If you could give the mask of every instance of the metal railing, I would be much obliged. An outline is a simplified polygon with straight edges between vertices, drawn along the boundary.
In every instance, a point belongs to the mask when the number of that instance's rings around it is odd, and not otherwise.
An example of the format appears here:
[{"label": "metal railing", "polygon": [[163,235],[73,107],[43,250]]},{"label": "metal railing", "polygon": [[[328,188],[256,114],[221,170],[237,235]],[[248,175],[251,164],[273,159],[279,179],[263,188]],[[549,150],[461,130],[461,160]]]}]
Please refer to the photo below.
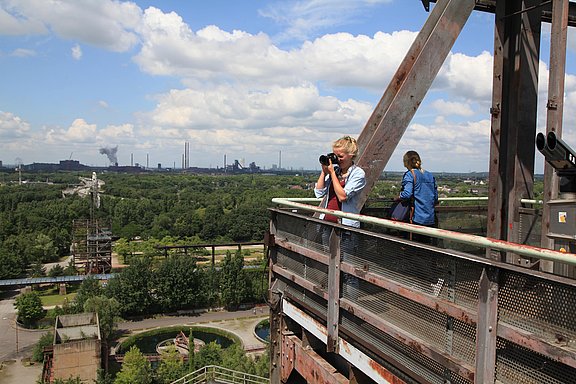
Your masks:
[{"label": "metal railing", "polygon": [[576,372],[576,280],[561,277],[452,250],[414,242],[398,237],[329,223],[298,212],[323,212],[402,232],[411,232],[468,245],[517,254],[524,257],[550,260],[572,266],[576,265],[575,255],[440,229],[429,228],[377,218],[332,211],[305,204],[299,199],[272,199],[275,203],[291,209],[272,209],[271,232],[274,244],[271,250],[272,291],[282,297],[283,313],[325,343],[327,351],[335,351],[376,382],[383,382],[382,368],[405,375],[406,382],[447,383],[539,383],[553,384],[575,382]]},{"label": "metal railing", "polygon": [[170,384],[190,384],[213,383],[238,384],[270,384],[270,379],[237,371],[214,365],[204,367],[186,375]]}]

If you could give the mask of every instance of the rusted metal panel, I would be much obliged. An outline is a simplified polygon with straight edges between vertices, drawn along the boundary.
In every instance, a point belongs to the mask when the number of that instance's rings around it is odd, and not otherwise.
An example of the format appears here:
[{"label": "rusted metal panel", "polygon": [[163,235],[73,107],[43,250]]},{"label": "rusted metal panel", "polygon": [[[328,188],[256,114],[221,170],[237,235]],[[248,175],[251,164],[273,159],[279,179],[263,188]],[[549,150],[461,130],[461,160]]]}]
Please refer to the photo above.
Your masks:
[{"label": "rusted metal panel", "polygon": [[[488,209],[487,236],[494,239],[503,239],[515,242],[519,241],[519,217],[520,199],[531,197],[533,187],[538,77],[540,41],[541,12],[532,6],[540,0],[511,0],[496,2],[494,53],[493,88],[489,175],[490,183]],[[501,254],[489,251],[487,256],[496,259],[502,258]],[[508,262],[515,262],[518,258],[509,253],[507,257]],[[532,11],[517,12],[531,7]]]},{"label": "rusted metal panel", "polygon": [[283,333],[281,340],[281,364],[282,380],[284,383],[288,383],[288,380],[292,372],[295,367],[295,356],[296,354],[294,346],[294,342],[292,337],[292,333],[286,335]]},{"label": "rusted metal panel", "polygon": [[410,51],[414,57],[406,57],[402,63],[414,61],[414,64],[401,64],[401,68],[407,67],[407,73],[396,73],[390,83],[401,83],[398,87],[388,88],[384,99],[392,99],[371,138],[368,133],[366,139],[362,138],[364,149],[358,159],[358,163],[366,172],[366,186],[359,197],[359,206],[363,205],[369,193],[397,146],[408,125],[426,94],[454,43],[475,6],[475,0],[447,0],[441,4],[446,6],[436,6],[422,30],[431,31],[423,46]]},{"label": "rusted metal panel", "polygon": [[[358,270],[349,264],[342,263],[341,268],[342,272],[355,275],[375,285],[419,303],[463,322],[472,325],[476,325],[477,319],[477,314],[469,309],[445,300],[440,299],[430,294],[425,294],[412,288],[386,279],[376,274],[369,272],[358,273]],[[351,307],[347,309],[353,313],[355,308],[359,308],[356,304],[341,298],[341,303],[352,303]]]},{"label": "rusted metal panel", "polygon": [[294,335],[284,337],[283,345],[287,350],[285,355],[287,376],[283,376],[285,383],[288,378],[293,368],[310,384],[330,384],[335,383],[347,384],[350,382],[330,364],[323,359],[318,353],[311,349],[302,348],[302,341]]},{"label": "rusted metal panel", "polygon": [[281,276],[288,280],[292,281],[298,285],[306,289],[327,300],[329,295],[324,291],[322,287],[309,281],[304,278],[285,269],[277,265],[273,265],[271,269],[273,273]]},{"label": "rusted metal panel", "polygon": [[[404,382],[392,373],[383,367],[377,362],[365,354],[354,346],[343,339],[339,338],[338,354],[364,373],[366,375],[376,382],[384,384],[392,383],[396,384]],[[283,301],[283,308],[284,314],[299,324],[315,337],[326,344],[328,336],[325,326],[314,319],[297,307],[287,301]]]},{"label": "rusted metal panel", "polygon": [[567,348],[569,340],[558,334],[556,339],[548,341],[543,340],[533,334],[513,326],[500,322],[499,321],[497,335],[501,337],[548,357],[553,360],[570,366],[576,369],[576,351],[572,348]]},{"label": "rusted metal panel", "polygon": [[330,250],[330,258],[328,272],[328,296],[327,319],[328,340],[327,341],[327,352],[337,352],[338,344],[338,332],[339,310],[339,305],[338,301],[340,289],[340,258],[341,246],[340,237],[337,231],[333,229],[329,238]]},{"label": "rusted metal panel", "polygon": [[427,356],[441,364],[450,370],[471,381],[474,381],[474,368],[465,362],[457,359],[416,337],[412,336],[393,324],[383,320],[370,312],[358,306],[352,307],[343,302],[341,305],[345,309],[353,312],[355,316],[369,323],[373,326],[379,329],[400,342],[416,350],[422,355]]},{"label": "rusted metal panel", "polygon": [[288,240],[284,239],[276,239],[276,245],[285,249],[289,250],[307,257],[325,265],[328,265],[329,258],[324,254],[320,252],[293,243]]}]

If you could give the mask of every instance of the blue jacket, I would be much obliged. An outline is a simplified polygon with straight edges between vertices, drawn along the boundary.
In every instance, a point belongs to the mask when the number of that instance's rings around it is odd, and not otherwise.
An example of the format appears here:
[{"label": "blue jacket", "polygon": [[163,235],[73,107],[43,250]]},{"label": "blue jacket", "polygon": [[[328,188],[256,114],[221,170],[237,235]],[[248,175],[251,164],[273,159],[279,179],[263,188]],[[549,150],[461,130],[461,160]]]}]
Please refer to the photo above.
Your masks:
[{"label": "blue jacket", "polygon": [[[359,193],[366,185],[365,173],[363,169],[353,164],[348,171],[348,175],[345,182],[344,189],[346,193],[346,200],[342,202],[342,212],[358,214],[361,207],[358,207],[358,201]],[[326,175],[325,180],[325,187],[322,189],[314,188],[315,195],[318,199],[328,194],[329,188],[331,182],[330,175]],[[361,226],[359,221],[343,218],[342,217],[341,222],[344,225],[350,226],[358,228]],[[322,208],[325,208],[329,198],[325,198]],[[324,216],[323,214],[320,216],[321,220]]]},{"label": "blue jacket", "polygon": [[402,190],[400,194],[400,199],[405,200],[410,199],[414,191],[414,212],[412,221],[415,224],[430,226],[435,223],[435,206],[438,202],[438,195],[436,182],[432,173],[421,169],[413,169],[416,176],[416,183],[414,183],[414,178],[411,172],[407,171],[403,176],[402,183]]}]

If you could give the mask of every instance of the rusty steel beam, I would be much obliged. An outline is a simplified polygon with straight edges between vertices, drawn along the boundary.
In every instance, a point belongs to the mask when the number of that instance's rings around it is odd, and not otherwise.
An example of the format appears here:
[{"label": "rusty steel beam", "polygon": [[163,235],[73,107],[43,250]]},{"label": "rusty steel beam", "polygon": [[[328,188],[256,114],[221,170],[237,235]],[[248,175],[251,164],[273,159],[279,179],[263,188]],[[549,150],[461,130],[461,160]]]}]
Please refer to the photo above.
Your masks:
[{"label": "rusty steel beam", "polygon": [[[367,376],[378,383],[387,384],[401,384],[405,382],[402,379],[391,372],[353,345],[340,338],[339,341],[338,354],[361,371]],[[326,344],[328,335],[325,326],[303,311],[289,302],[284,300],[282,305],[285,315],[297,323],[322,342]],[[372,351],[378,353],[378,350],[371,348]],[[360,344],[365,344],[365,340],[361,340]],[[417,380],[423,384],[426,380]]]},{"label": "rusty steel beam", "polygon": [[[535,140],[538,92],[539,42],[541,22],[539,17],[540,13],[534,10],[527,12],[515,13],[538,2],[538,0],[509,0],[505,2],[497,2],[495,25],[493,85],[489,175],[490,183],[488,205],[487,237],[519,243],[519,211],[521,198],[529,198],[533,194]],[[510,253],[506,255],[495,252],[488,252],[487,257],[499,260],[506,258],[508,262],[515,263],[519,258]],[[504,17],[510,14],[515,16]]]},{"label": "rusty steel beam", "polygon": [[340,295],[340,259],[341,243],[339,234],[339,230],[333,228],[330,235],[329,242],[330,255],[328,273],[328,296],[327,319],[328,340],[327,341],[327,352],[338,352],[339,314],[339,304],[338,299]]},{"label": "rusty steel beam", "polygon": [[296,370],[309,384],[349,384],[349,380],[340,373],[329,363],[313,350],[304,348],[300,339],[293,335],[283,336],[283,369],[283,381],[287,383],[292,370]]},{"label": "rusty steel beam", "polygon": [[[538,7],[541,9],[542,17],[542,21],[545,22],[553,23],[554,16],[552,8],[555,1],[547,0],[542,0],[541,5]],[[498,0],[477,0],[475,8],[476,11],[479,11],[491,13],[496,13],[496,9]],[[567,18],[568,26],[572,27],[576,26],[576,2],[569,2],[569,8]],[[422,0],[425,10],[428,11],[429,9],[429,3],[436,3],[436,0]],[[507,0],[501,0],[502,2]]]},{"label": "rusty steel beam", "polygon": [[498,315],[498,269],[487,267],[483,269],[479,284],[478,296],[478,313],[484,316],[479,316],[478,325],[476,329],[476,383],[484,383],[495,382],[496,351]]},{"label": "rusty steel beam", "polygon": [[[565,74],[567,41],[568,9],[568,0],[556,0],[553,5],[552,12],[551,40],[550,51],[550,63],[547,108],[546,135],[550,132],[555,132],[556,136],[562,138]],[[550,222],[550,210],[548,201],[558,198],[558,180],[552,167],[545,160],[544,165],[544,188],[543,199],[544,203],[542,211],[541,228],[541,245],[543,248],[554,249],[554,241],[548,237]],[[554,267],[552,262],[547,261],[540,264],[540,269],[547,272],[553,272]]]},{"label": "rusty steel beam", "polygon": [[314,293],[319,296],[327,300],[328,300],[328,293],[324,291],[322,287],[308,280],[303,277],[296,274],[290,272],[284,268],[273,264],[271,271],[275,274],[283,277],[288,280],[293,282],[299,286],[304,288],[309,291]]},{"label": "rusty steel beam", "polygon": [[407,79],[406,74],[410,72],[415,64],[420,53],[433,32],[448,3],[443,1],[435,9],[428,18],[428,19],[413,42],[384,93],[364,127],[358,138],[359,156],[363,153],[375,133],[378,129],[383,117],[387,112],[400,89]]},{"label": "rusty steel beam", "polygon": [[370,191],[380,176],[415,113],[440,69],[473,9],[475,4],[475,0],[443,0],[435,7],[426,22],[421,32],[414,42],[415,48],[411,48],[400,66],[400,71],[394,75],[379,105],[382,105],[382,113],[378,121],[377,128],[364,130],[359,137],[359,145],[362,151],[358,158],[358,165],[366,171],[366,185],[359,198],[359,206],[363,205]]}]

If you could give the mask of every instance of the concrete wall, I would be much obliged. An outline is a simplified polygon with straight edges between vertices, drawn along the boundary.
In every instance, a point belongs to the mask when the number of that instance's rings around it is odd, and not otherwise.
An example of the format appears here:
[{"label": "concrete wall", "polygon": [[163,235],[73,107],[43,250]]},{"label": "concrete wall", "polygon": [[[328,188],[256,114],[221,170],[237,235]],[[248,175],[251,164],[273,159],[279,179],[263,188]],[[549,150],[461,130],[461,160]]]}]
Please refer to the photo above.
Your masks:
[{"label": "concrete wall", "polygon": [[79,377],[84,383],[93,383],[97,378],[97,372],[101,365],[101,355],[100,340],[92,339],[94,340],[84,340],[61,344],[54,345],[53,360],[53,377],[63,379]]}]

